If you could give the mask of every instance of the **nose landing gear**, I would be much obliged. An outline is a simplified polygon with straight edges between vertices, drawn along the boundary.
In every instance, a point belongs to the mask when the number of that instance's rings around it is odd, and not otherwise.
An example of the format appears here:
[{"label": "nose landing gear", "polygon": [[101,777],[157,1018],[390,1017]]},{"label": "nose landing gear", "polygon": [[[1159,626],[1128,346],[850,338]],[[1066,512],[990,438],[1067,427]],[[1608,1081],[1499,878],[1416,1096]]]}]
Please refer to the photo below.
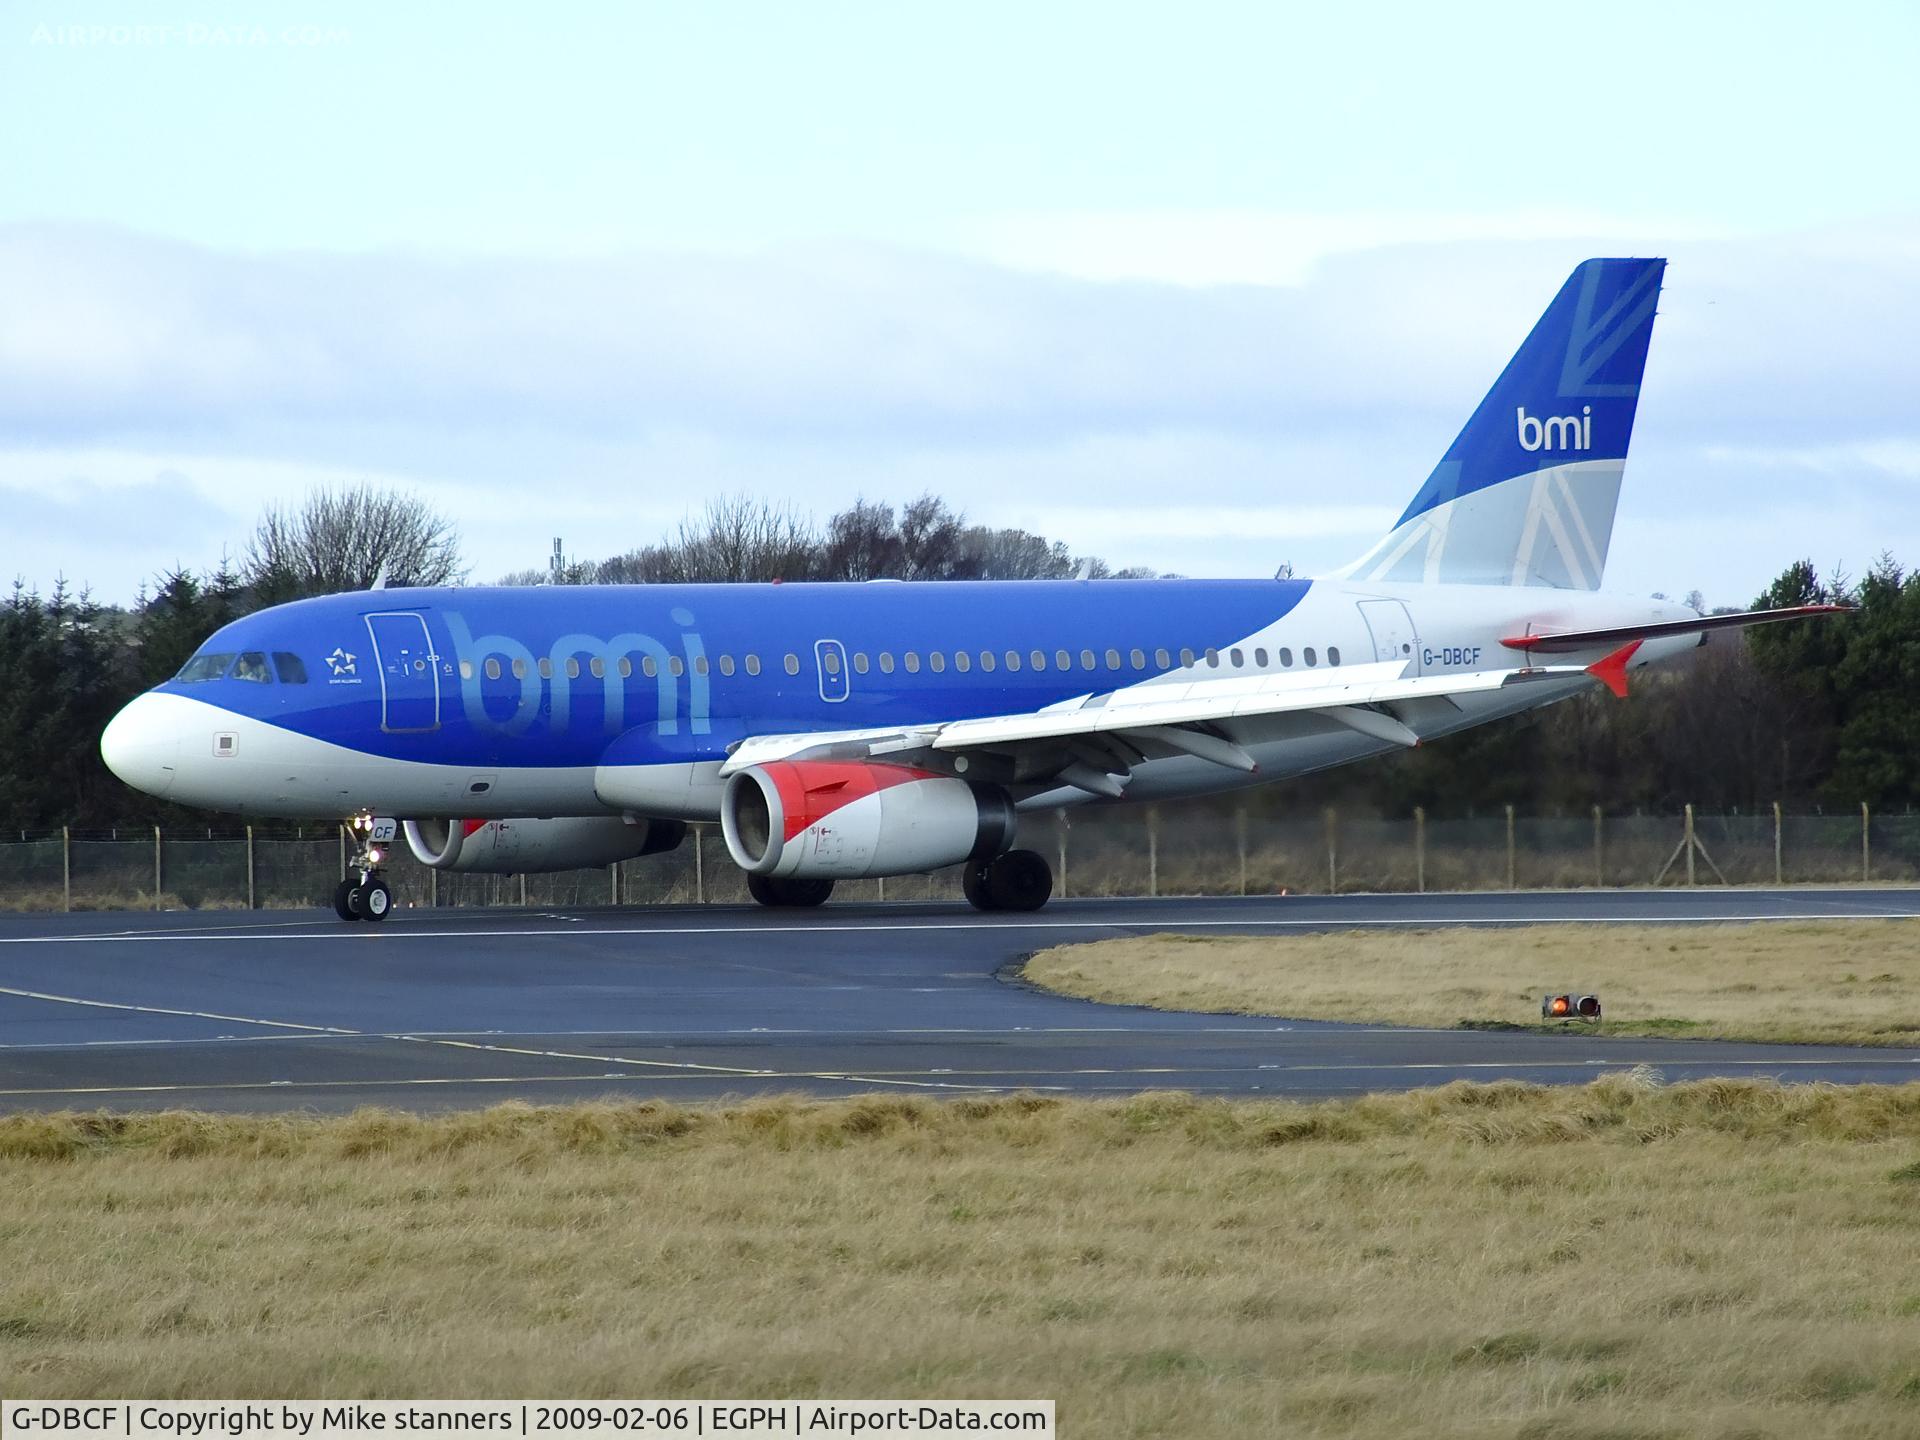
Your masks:
[{"label": "nose landing gear", "polygon": [[363,812],[351,818],[348,825],[358,847],[348,859],[349,878],[343,879],[334,891],[334,907],[341,920],[383,922],[392,910],[392,891],[378,873],[385,853],[380,844],[391,841],[394,821],[380,820]]}]

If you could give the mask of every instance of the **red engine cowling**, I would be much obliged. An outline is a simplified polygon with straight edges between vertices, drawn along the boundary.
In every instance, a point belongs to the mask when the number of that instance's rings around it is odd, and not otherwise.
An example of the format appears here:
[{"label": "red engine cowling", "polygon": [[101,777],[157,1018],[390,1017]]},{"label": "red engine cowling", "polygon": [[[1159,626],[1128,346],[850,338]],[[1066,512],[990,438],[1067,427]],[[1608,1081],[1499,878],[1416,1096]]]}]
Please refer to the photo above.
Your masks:
[{"label": "red engine cowling", "polygon": [[747,872],[777,878],[854,878],[915,873],[1001,852],[1012,842],[1015,820],[1013,803],[1005,791],[906,766],[870,762],[780,761],[747,768],[729,778],[722,805],[722,829],[732,859]]},{"label": "red engine cowling", "polygon": [[466,873],[539,873],[597,867],[673,849],[683,840],[687,826],[682,821],[652,819],[628,820],[619,816],[496,820],[410,820],[403,823],[408,846],[420,862],[436,869]]}]

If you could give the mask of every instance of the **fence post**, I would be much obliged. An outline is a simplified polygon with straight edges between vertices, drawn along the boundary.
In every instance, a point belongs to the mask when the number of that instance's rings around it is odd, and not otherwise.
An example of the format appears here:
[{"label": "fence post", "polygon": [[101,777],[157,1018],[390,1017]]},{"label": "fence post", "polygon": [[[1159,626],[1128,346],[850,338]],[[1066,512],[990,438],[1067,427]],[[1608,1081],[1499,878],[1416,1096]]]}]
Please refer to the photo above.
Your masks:
[{"label": "fence post", "polygon": [[439,871],[437,867],[429,867],[428,871],[430,908],[439,909]]},{"label": "fence post", "polygon": [[1774,832],[1774,870],[1776,887],[1783,884],[1783,852],[1782,835],[1783,819],[1781,802],[1776,800],[1773,804]]},{"label": "fence post", "polygon": [[522,872],[517,877],[517,895],[518,905],[523,908],[527,906],[528,900],[527,878],[526,873]]},{"label": "fence post", "polygon": [[1068,835],[1070,824],[1065,809],[1056,811],[1058,842],[1058,867],[1059,893],[1064,898],[1069,894],[1068,879]]},{"label": "fence post", "polygon": [[885,885],[885,875],[876,877],[876,885],[877,889],[876,898],[878,902],[884,903],[886,898]]},{"label": "fence post", "polygon": [[70,912],[72,907],[71,878],[71,850],[70,827],[62,826],[63,893],[63,911]]},{"label": "fence post", "polygon": [[705,904],[704,877],[704,826],[694,826],[695,892],[696,904]]},{"label": "fence post", "polygon": [[1869,803],[1863,800],[1860,805],[1862,826],[1861,833],[1862,865],[1862,880],[1867,883],[1870,879]]},{"label": "fence post", "polygon": [[1337,867],[1337,813],[1335,807],[1326,807],[1324,814],[1329,870],[1329,894],[1338,894]]},{"label": "fence post", "polygon": [[1603,825],[1603,811],[1601,806],[1597,804],[1592,807],[1594,855],[1596,887],[1605,888]]},{"label": "fence post", "polygon": [[348,877],[347,828],[343,822],[338,828],[340,881],[344,882]]},{"label": "fence post", "polygon": [[255,844],[254,827],[250,823],[245,829],[246,851],[247,906],[250,911],[257,908],[256,889]]},{"label": "fence post", "polygon": [[162,835],[160,826],[156,825],[154,829],[154,893],[153,908],[157,910],[161,909],[161,893],[163,881],[162,852]]},{"label": "fence post", "polygon": [[1148,843],[1149,883],[1149,896],[1158,898],[1158,806],[1149,806],[1146,813]]},{"label": "fence post", "polygon": [[1236,841],[1238,868],[1238,894],[1244,897],[1247,893],[1247,855],[1248,819],[1245,805],[1236,808]]},{"label": "fence post", "polygon": [[1508,803],[1505,808],[1507,875],[1507,888],[1510,892],[1517,889],[1515,807]]},{"label": "fence post", "polygon": [[1684,809],[1684,838],[1686,865],[1686,879],[1689,886],[1696,885],[1696,876],[1694,806],[1689,802]]},{"label": "fence post", "polygon": [[1418,893],[1425,893],[1426,887],[1425,865],[1426,857],[1426,814],[1424,807],[1416,806],[1414,811],[1415,833],[1416,885]]}]

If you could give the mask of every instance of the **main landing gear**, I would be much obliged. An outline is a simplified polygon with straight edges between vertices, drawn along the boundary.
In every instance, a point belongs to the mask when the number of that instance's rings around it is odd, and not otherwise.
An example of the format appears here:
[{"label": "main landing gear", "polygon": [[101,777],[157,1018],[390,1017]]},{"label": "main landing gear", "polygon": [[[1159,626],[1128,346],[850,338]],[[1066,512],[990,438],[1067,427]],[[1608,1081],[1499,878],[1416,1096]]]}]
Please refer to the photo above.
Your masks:
[{"label": "main landing gear", "polygon": [[1053,879],[1049,865],[1043,856],[1031,850],[1011,850],[984,861],[970,863],[963,874],[963,890],[968,901],[978,910],[1030,912],[1039,910],[1050,898]]},{"label": "main landing gear", "polygon": [[746,879],[751,898],[763,906],[779,908],[812,908],[824,904],[834,890],[834,881],[830,879],[778,879],[750,873]]},{"label": "main landing gear", "polygon": [[334,893],[334,907],[341,920],[381,922],[386,919],[393,906],[392,890],[377,872],[385,853],[374,839],[374,817],[363,813],[354,817],[347,823],[358,847],[348,859],[349,878],[341,880]]}]

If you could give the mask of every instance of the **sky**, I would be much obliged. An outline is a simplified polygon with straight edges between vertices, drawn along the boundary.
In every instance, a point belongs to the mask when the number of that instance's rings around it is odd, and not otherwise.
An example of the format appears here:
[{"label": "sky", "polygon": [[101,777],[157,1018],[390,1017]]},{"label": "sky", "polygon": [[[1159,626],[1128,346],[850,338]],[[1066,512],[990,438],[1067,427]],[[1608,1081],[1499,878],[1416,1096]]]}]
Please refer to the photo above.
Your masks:
[{"label": "sky", "polygon": [[454,520],[475,582],[544,563],[553,536],[587,559],[649,543],[713,497],[749,492],[822,517],[858,498],[900,502],[931,489],[980,522],[1029,528],[1116,563],[1203,576],[1333,571],[1385,533],[1573,265],[1596,253],[1670,258],[1606,585],[1745,604],[1795,558],[1859,573],[1883,550],[1920,565],[1920,98],[1920,9],[1909,4],[1314,5],[422,4],[0,2],[0,579],[69,583],[122,603],[160,573],[240,554],[262,506],[365,480],[421,496]]}]

